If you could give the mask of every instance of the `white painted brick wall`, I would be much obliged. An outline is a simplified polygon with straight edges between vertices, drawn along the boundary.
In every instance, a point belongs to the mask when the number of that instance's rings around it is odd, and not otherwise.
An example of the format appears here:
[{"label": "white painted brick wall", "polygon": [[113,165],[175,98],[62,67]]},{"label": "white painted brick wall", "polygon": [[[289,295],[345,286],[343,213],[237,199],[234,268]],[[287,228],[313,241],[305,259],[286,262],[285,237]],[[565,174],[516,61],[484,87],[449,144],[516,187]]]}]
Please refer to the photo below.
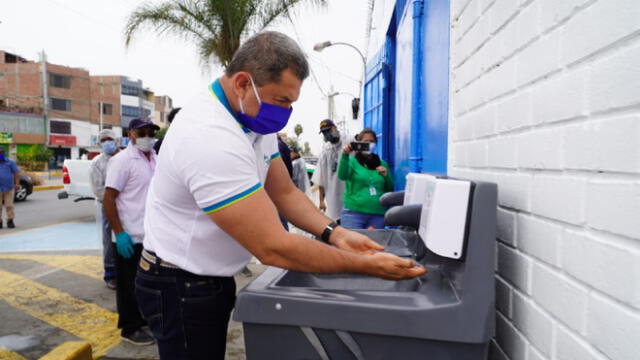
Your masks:
[{"label": "white painted brick wall", "polygon": [[499,186],[496,279],[496,335],[491,347],[491,358],[497,360],[571,360],[640,359],[640,0],[452,0],[452,21],[450,123],[451,127],[449,173],[456,176],[496,182]]}]

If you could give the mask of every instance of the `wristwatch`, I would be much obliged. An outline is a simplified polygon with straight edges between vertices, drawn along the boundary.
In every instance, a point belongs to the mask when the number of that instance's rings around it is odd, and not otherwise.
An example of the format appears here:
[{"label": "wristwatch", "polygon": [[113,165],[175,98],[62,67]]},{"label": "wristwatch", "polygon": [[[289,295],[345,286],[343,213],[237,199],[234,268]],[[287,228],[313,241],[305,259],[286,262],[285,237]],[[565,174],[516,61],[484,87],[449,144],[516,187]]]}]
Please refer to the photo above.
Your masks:
[{"label": "wristwatch", "polygon": [[336,222],[333,222],[328,225],[325,228],[322,234],[321,235],[321,240],[328,244],[330,236],[336,227],[340,225]]}]

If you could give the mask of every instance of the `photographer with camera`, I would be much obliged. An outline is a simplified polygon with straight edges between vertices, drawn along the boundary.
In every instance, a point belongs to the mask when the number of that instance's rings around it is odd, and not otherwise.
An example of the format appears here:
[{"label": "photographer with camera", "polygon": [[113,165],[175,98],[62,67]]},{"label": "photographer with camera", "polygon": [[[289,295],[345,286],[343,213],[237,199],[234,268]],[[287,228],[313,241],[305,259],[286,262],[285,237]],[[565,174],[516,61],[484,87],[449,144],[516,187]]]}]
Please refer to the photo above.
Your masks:
[{"label": "photographer with camera", "polygon": [[[338,177],[346,183],[346,189],[344,196],[344,208],[341,215],[341,225],[346,228],[353,229],[364,229],[372,227],[378,229],[384,228],[384,215],[386,208],[380,204],[379,199],[382,194],[393,190],[393,183],[388,164],[373,152],[378,139],[373,129],[365,128],[355,138],[359,141],[352,142],[344,146],[338,168]],[[354,157],[349,155],[355,153]]]}]

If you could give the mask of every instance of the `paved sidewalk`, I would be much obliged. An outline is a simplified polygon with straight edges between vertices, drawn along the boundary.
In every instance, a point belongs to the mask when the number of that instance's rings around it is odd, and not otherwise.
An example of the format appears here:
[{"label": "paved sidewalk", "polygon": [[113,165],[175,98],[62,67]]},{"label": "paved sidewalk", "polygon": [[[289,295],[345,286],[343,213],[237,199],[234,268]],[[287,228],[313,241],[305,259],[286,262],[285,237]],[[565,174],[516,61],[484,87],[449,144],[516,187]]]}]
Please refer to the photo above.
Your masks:
[{"label": "paved sidewalk", "polygon": [[[97,228],[93,222],[70,222],[0,236],[0,311],[3,315],[3,320],[0,324],[0,358],[37,359],[47,354],[51,355],[65,346],[87,342],[91,343],[94,357],[100,356],[104,359],[158,359],[156,346],[136,346],[120,341],[119,332],[116,328],[117,315],[114,291],[107,288],[102,280],[102,269],[100,244],[97,238]],[[227,359],[236,360],[245,359],[242,325],[231,320],[228,336]],[[263,265],[249,264],[254,276],[235,276],[239,291],[265,270]]]}]

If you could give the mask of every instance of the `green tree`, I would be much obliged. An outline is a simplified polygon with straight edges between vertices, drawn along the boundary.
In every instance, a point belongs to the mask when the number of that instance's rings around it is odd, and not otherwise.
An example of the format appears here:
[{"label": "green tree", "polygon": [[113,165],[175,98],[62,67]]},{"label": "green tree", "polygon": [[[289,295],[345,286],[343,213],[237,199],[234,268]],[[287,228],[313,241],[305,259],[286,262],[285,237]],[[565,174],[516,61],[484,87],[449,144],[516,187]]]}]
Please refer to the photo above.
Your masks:
[{"label": "green tree", "polygon": [[318,5],[326,5],[327,0],[167,0],[160,3],[146,2],[135,9],[128,18],[125,30],[125,43],[128,47],[137,32],[143,28],[148,28],[161,35],[171,34],[192,42],[196,45],[202,64],[208,64],[212,59],[224,67],[228,65],[239,46],[242,38],[263,29],[278,19],[284,17],[291,20],[291,9],[300,3],[308,3]]},{"label": "green tree", "polygon": [[18,164],[26,170],[37,171],[45,169],[45,165],[51,156],[53,156],[53,151],[42,145],[39,144],[30,146],[24,153],[17,154]]},{"label": "green tree", "polygon": [[160,130],[156,131],[155,139],[163,139],[166,135],[166,133],[168,129],[168,127],[164,127],[166,128],[161,128]]},{"label": "green tree", "polygon": [[301,124],[296,124],[294,128],[294,133],[296,134],[296,138],[300,139],[299,138],[299,137],[303,132],[303,128]]}]

